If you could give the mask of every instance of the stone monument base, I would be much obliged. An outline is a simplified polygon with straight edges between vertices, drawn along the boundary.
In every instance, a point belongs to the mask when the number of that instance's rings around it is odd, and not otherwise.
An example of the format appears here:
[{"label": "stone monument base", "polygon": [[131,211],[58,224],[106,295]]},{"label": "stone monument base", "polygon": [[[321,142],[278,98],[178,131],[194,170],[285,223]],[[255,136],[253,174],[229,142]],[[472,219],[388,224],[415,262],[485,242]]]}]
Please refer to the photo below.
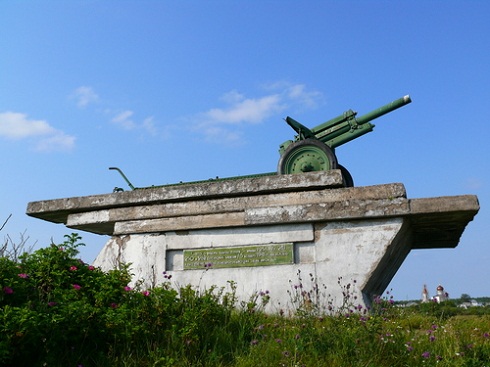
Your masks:
[{"label": "stone monument base", "polygon": [[325,172],[314,172],[297,175],[277,175],[140,189],[128,192],[29,203],[27,211],[29,215],[65,225],[71,228],[112,236],[93,263],[107,271],[130,262],[135,281],[141,280],[144,286],[150,288],[165,282],[171,274],[171,282],[177,286],[191,285],[203,289],[235,286],[239,300],[245,302],[265,294],[270,300],[266,312],[290,312],[302,305],[338,308],[344,304],[347,295],[354,306],[368,307],[374,297],[383,293],[411,249],[456,247],[466,226],[480,210],[477,197],[471,195],[408,200],[402,183],[343,189],[340,170]]}]

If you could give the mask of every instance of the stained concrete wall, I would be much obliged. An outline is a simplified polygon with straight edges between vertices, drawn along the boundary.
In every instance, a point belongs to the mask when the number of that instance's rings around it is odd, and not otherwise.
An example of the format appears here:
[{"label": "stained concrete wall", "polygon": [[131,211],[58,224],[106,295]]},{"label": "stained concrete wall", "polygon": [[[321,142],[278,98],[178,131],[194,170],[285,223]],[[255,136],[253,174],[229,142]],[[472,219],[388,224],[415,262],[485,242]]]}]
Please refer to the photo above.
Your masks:
[{"label": "stained concrete wall", "polygon": [[[157,187],[113,194],[35,202],[28,204],[28,214],[73,228],[112,236],[93,264],[107,270],[129,262],[136,280],[142,280],[145,287],[155,286],[167,280],[162,273],[171,274],[173,284],[208,288],[213,286],[228,287],[230,281],[235,282],[240,300],[244,302],[258,293],[267,291],[271,298],[267,311],[290,310],[298,306],[291,301],[301,291],[314,291],[300,299],[328,306],[338,307],[343,304],[347,285],[350,299],[355,305],[368,306],[374,295],[381,295],[412,248],[456,247],[466,226],[479,210],[478,199],[471,195],[422,199],[408,199],[402,183],[343,189],[340,170],[296,175],[270,176],[175,186]],[[236,267],[231,263],[225,268],[212,267],[191,270],[184,267],[185,252],[197,249],[240,249],[255,246],[265,249],[284,243],[292,243],[293,255],[290,262],[273,265]]]}]

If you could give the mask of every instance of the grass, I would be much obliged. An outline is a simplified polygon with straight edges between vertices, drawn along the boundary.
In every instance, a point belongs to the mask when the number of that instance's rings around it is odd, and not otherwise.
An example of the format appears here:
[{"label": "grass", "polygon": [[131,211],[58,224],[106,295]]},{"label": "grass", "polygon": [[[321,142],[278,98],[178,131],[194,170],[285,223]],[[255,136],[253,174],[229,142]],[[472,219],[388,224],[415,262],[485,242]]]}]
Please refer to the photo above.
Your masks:
[{"label": "grass", "polygon": [[235,283],[229,282],[228,287],[198,291],[193,286],[172,287],[171,274],[165,274],[166,283],[152,289],[128,288],[131,277],[126,267],[106,273],[87,264],[77,258],[80,237],[72,233],[63,244],[50,246],[15,259],[0,257],[0,366],[175,366],[179,367],[196,366],[240,367],[253,366],[343,366],[490,366],[490,309],[485,307],[463,310],[453,302],[423,304],[410,307],[398,307],[390,298],[377,300],[371,310],[352,307],[346,293],[346,301],[341,308],[322,313],[320,307],[300,307],[294,316],[264,314],[263,309],[268,300],[268,294],[256,294],[247,302],[237,302]]}]

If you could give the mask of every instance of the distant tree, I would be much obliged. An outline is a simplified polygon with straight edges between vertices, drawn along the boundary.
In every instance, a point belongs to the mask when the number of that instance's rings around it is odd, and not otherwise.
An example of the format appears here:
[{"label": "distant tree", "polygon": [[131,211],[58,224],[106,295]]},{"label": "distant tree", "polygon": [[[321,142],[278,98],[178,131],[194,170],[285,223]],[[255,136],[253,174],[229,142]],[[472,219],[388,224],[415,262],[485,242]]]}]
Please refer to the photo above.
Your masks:
[{"label": "distant tree", "polygon": [[[0,243],[0,258],[7,258],[17,263],[19,256],[25,253],[31,253],[36,243],[30,246],[26,243],[30,240],[29,236],[26,236],[26,231],[22,232],[24,233],[20,233],[20,238],[19,242],[14,242],[10,236],[8,235],[5,237],[2,243]],[[1,232],[11,217],[12,215],[11,213],[0,227]]]},{"label": "distant tree", "polygon": [[461,293],[460,300],[463,302],[469,302],[471,300],[471,296],[469,294],[463,293],[462,295]]}]

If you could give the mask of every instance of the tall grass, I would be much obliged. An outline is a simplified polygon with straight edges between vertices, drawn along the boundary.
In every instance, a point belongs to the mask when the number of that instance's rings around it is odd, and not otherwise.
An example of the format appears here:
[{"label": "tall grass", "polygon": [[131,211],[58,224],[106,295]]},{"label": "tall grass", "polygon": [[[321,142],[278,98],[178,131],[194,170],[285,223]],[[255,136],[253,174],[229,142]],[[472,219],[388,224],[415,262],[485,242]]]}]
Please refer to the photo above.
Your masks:
[{"label": "tall grass", "polygon": [[131,278],[127,267],[105,273],[77,259],[80,236],[72,233],[63,244],[50,246],[15,259],[0,257],[0,366],[290,366],[490,366],[490,311],[479,307],[479,315],[464,314],[452,303],[422,305],[410,308],[398,308],[389,297],[377,299],[370,310],[354,306],[349,294],[349,285],[343,285],[347,302],[337,309],[317,305],[319,290],[314,288],[312,293],[301,294],[301,284],[290,293],[298,305],[296,315],[266,314],[262,311],[269,298],[267,293],[253,294],[248,302],[237,302],[235,283],[229,282],[227,287],[200,291],[191,286],[173,287],[171,274],[165,274],[166,283],[152,289],[128,288]]}]

